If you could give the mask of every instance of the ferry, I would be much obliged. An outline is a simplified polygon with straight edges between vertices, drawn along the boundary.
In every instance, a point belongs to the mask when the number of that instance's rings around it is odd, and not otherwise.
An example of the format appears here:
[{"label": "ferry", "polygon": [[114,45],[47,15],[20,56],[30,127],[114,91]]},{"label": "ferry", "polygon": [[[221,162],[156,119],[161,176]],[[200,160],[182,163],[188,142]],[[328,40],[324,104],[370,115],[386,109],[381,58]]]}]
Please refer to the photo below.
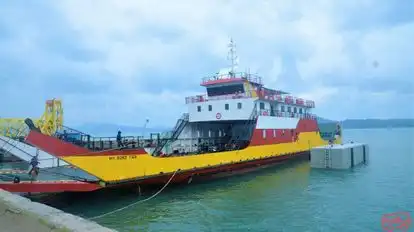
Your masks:
[{"label": "ferry", "polygon": [[246,72],[237,72],[237,59],[234,43],[231,39],[229,46],[229,59],[231,63],[229,68],[223,69],[214,75],[202,78],[201,84],[207,91],[203,94],[184,98],[189,110],[181,116],[173,129],[167,136],[158,134],[148,140],[138,139],[131,139],[118,146],[115,141],[96,140],[92,143],[89,135],[81,134],[81,138],[70,140],[61,136],[51,136],[42,133],[29,123],[30,131],[25,142],[60,159],[68,164],[74,169],[84,172],[93,177],[78,180],[63,184],[59,182],[38,184],[35,182],[25,183],[25,188],[19,181],[8,184],[0,183],[0,187],[11,191],[32,192],[36,191],[45,192],[72,191],[89,191],[128,184],[132,184],[141,187],[148,185],[164,185],[168,182],[175,183],[186,183],[248,172],[277,164],[292,159],[309,158],[311,148],[332,143],[341,143],[342,137],[341,125],[336,122],[323,122],[312,112],[315,107],[314,101],[296,97],[284,91],[269,88],[265,86],[260,76]]}]

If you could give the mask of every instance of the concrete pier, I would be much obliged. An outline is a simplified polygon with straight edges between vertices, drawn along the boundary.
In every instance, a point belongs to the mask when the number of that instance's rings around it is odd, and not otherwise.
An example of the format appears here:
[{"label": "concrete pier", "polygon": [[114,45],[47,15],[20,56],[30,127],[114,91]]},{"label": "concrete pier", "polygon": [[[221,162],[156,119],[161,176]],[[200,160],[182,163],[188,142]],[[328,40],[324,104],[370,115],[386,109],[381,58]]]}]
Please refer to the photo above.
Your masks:
[{"label": "concrete pier", "polygon": [[336,144],[317,147],[311,149],[311,161],[310,163],[312,168],[321,168],[344,169],[348,169],[363,163],[367,163],[369,159],[368,150],[368,145],[361,143],[349,143],[345,144]]},{"label": "concrete pier", "polygon": [[5,191],[0,189],[0,231],[15,232],[31,231],[32,232],[81,232],[117,232],[114,230],[106,228],[94,222],[66,213],[62,211],[45,205],[40,203],[34,202],[26,198]]}]

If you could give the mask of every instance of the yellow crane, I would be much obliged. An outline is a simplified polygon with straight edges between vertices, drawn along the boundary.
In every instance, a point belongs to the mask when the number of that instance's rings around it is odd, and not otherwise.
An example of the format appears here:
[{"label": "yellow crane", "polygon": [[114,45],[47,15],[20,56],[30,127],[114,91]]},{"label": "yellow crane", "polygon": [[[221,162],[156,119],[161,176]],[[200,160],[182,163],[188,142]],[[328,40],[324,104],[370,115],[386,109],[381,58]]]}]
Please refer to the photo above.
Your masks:
[{"label": "yellow crane", "polygon": [[[46,100],[45,109],[43,115],[38,119],[34,119],[33,121],[36,127],[40,129],[42,133],[49,135],[53,135],[57,131],[62,129],[63,125],[63,110],[62,101],[57,99]],[[24,123],[25,118],[0,118],[0,135],[11,137],[18,137],[27,135],[28,129],[27,125]]]}]

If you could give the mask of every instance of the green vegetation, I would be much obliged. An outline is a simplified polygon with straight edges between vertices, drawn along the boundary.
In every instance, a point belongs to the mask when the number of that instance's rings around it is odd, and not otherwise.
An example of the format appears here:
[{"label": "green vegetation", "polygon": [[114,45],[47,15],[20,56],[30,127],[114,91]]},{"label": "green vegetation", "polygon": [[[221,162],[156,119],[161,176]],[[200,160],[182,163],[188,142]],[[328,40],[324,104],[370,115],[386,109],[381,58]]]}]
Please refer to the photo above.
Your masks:
[{"label": "green vegetation", "polygon": [[347,129],[356,129],[375,128],[395,128],[410,127],[414,127],[414,119],[348,119],[341,122],[344,128]]}]

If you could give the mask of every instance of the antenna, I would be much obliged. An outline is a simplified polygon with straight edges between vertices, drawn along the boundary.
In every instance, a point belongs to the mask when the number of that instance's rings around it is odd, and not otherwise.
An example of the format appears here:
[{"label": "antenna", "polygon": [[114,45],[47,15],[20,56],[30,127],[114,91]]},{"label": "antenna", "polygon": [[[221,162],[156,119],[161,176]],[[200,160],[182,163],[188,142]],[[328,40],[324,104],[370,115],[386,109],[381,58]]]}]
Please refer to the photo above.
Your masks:
[{"label": "antenna", "polygon": [[145,122],[142,133],[142,137],[144,138],[145,136],[145,132],[147,128],[147,124],[149,123],[149,119],[147,118],[145,121]]},{"label": "antenna", "polygon": [[230,60],[231,64],[231,72],[233,76],[236,67],[238,63],[238,58],[236,54],[236,46],[232,38],[231,37],[230,42],[228,45],[229,49],[228,56],[228,60]]}]

